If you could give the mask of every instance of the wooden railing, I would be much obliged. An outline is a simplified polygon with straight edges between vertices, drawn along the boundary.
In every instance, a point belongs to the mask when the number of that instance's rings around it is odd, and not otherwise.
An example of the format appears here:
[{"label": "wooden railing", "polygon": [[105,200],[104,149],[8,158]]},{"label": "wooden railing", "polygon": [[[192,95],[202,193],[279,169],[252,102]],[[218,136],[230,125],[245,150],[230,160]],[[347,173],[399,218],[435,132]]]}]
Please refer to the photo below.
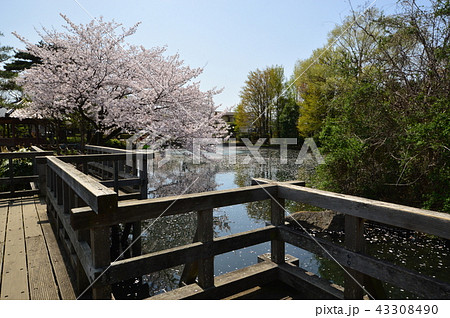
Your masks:
[{"label": "wooden railing", "polygon": [[[101,229],[120,223],[132,222],[156,218],[162,215],[173,215],[197,211],[198,242],[170,249],[117,261],[101,263],[106,270],[97,283],[105,286],[135,277],[179,265],[199,261],[198,281],[194,289],[189,291],[189,297],[208,292],[217,283],[219,278],[214,278],[214,256],[231,251],[269,241],[271,242],[271,260],[276,266],[276,277],[286,283],[297,288],[304,286],[305,278],[302,270],[285,263],[285,243],[291,244],[326,258],[334,259],[346,268],[353,278],[346,279],[344,294],[332,289],[326,284],[309,282],[332,298],[361,299],[365,292],[360,286],[367,286],[367,277],[387,282],[416,294],[424,298],[450,298],[450,285],[419,273],[367,255],[364,250],[363,226],[365,219],[407,229],[414,230],[449,239],[450,215],[372,200],[313,189],[287,182],[280,183],[264,180],[256,180],[258,184],[242,188],[136,201],[128,201],[118,202],[117,207],[104,213],[100,212],[89,206],[71,209],[70,224],[74,231]],[[284,222],[284,209],[285,199],[301,202],[346,214],[345,246],[337,245],[325,240],[312,237],[305,233],[286,226]],[[213,208],[252,202],[271,199],[271,225],[255,230],[213,239]],[[269,266],[266,273],[271,273],[268,277],[273,278],[274,268]],[[98,273],[102,268],[96,267],[92,272]],[[263,279],[258,275],[258,283],[264,283]],[[103,244],[106,249],[107,243],[104,239]],[[100,295],[109,298],[107,294]]]},{"label": "wooden railing", "polygon": [[[81,293],[101,274],[102,268],[110,264],[110,226],[98,226],[85,230],[75,231],[70,224],[70,212],[73,207],[88,206],[95,213],[99,215],[114,213],[117,207],[117,193],[101,184],[94,178],[78,170],[72,165],[54,157],[47,157],[47,208],[49,213],[55,220],[57,234],[63,243],[67,253],[71,256],[71,263],[76,272],[77,290]],[[92,294],[95,299],[104,298],[110,298],[111,291],[109,285],[93,284]]]},{"label": "wooden railing", "polygon": [[[107,147],[91,145],[86,145],[85,150],[92,160],[84,162],[84,169],[102,180],[101,183],[107,186],[114,186],[115,191],[117,191],[117,180],[119,180],[119,187],[127,187],[128,192],[133,192],[130,187],[140,185],[140,194],[136,194],[121,195],[118,200],[147,198],[148,171],[149,163],[148,161],[154,158],[154,153],[144,150],[130,150],[118,149]],[[81,162],[83,160],[76,159]],[[106,160],[101,160],[103,158]]]},{"label": "wooden railing", "polygon": [[[281,198],[309,204],[326,209],[330,209],[345,214],[345,248],[321,239],[314,239],[308,235],[284,226],[279,227],[279,237],[283,241],[310,251],[326,258],[333,258],[348,269],[349,273],[358,280],[360,285],[367,286],[367,277],[371,277],[394,285],[427,299],[450,299],[450,285],[433,278],[388,262],[374,258],[366,254],[364,248],[364,221],[368,220],[397,227],[421,232],[437,236],[446,239],[450,239],[450,215],[446,214],[368,199],[291,185],[280,184],[278,193]],[[345,287],[345,297],[351,299],[361,299],[363,295],[363,289],[351,278],[346,276]]]},{"label": "wooden railing", "polygon": [[[104,266],[110,265],[111,226],[95,226],[86,230],[75,231],[70,224],[70,212],[72,208],[81,207],[87,207],[99,215],[114,213],[118,200],[133,199],[139,199],[147,196],[147,159],[151,154],[135,152],[126,152],[50,157],[46,157],[46,176],[47,188],[46,195],[49,214],[53,216],[58,234],[71,258],[71,263],[77,274],[77,289],[81,293],[91,284],[96,281],[96,277],[101,273]],[[137,240],[132,249],[134,255],[140,255],[140,243],[141,225],[139,221],[125,224],[129,229],[133,228],[133,237]],[[110,284],[104,284],[100,282],[93,285],[92,293],[94,298],[109,298],[110,292]],[[138,192],[127,194],[120,191],[125,187],[131,188],[139,186]],[[133,169],[126,165],[127,161],[131,162]]]},{"label": "wooden railing", "polygon": [[[38,188],[24,189],[15,189],[17,184],[25,185],[29,185],[29,183],[39,183],[39,172],[43,167],[38,163],[36,158],[53,155],[53,151],[46,151],[36,150],[33,146],[33,151],[27,152],[14,152],[0,153],[0,162],[7,159],[8,163],[9,176],[0,178],[0,185],[8,185],[9,191],[1,192],[0,195],[0,199],[7,198],[13,198],[38,194],[39,192]],[[14,170],[15,160],[23,160],[23,159],[32,161],[33,173],[32,175],[22,176],[15,175]]]},{"label": "wooden railing", "polygon": [[[65,156],[58,157],[61,161],[75,164],[79,170],[94,177],[103,185],[107,187],[112,187],[116,192],[127,187],[130,193],[121,193],[119,200],[147,198],[147,192],[148,177],[147,166],[147,158],[146,154],[134,153],[127,154],[123,153],[115,154],[96,154]],[[131,160],[133,166],[138,167],[139,171],[135,170],[130,170],[126,163],[127,160]],[[137,186],[140,188],[136,190],[132,188]],[[140,159],[141,164],[137,163]]]},{"label": "wooden railing", "polygon": [[[71,258],[71,262],[77,274],[77,285],[80,293],[92,284],[92,295],[94,299],[111,299],[111,284],[175,266],[198,262],[197,282],[182,288],[176,294],[167,294],[169,298],[198,298],[217,297],[225,290],[248,287],[277,279],[297,289],[306,289],[316,297],[361,299],[368,290],[374,297],[381,297],[374,287],[379,281],[387,282],[424,298],[441,299],[450,299],[450,284],[368,255],[365,250],[363,231],[366,220],[430,234],[450,240],[450,215],[372,200],[308,188],[298,181],[280,183],[262,179],[254,179],[254,185],[241,188],[152,199],[132,200],[120,200],[118,193],[121,187],[132,186],[142,182],[143,170],[139,172],[139,178],[132,174],[139,165],[137,162],[132,170],[124,162],[131,154],[132,161],[137,161],[138,155],[122,152],[117,153],[90,154],[81,156],[46,157],[47,207],[56,222],[57,233]],[[195,210],[197,214],[197,238],[193,243],[157,252],[141,255],[139,238],[141,221],[171,215],[187,213]],[[284,207],[286,199],[345,213],[345,242],[343,246],[307,234],[286,225]],[[259,229],[217,238],[213,237],[213,208],[253,202],[262,200],[271,200],[271,224]],[[285,243],[302,248],[320,256],[338,261],[352,277],[346,277],[343,292],[320,280],[314,280],[301,269],[285,263]],[[237,279],[214,277],[214,257],[220,254],[271,241],[271,260]],[[132,257],[115,261],[110,254],[112,229],[119,224],[133,224],[133,240],[137,240]]]}]

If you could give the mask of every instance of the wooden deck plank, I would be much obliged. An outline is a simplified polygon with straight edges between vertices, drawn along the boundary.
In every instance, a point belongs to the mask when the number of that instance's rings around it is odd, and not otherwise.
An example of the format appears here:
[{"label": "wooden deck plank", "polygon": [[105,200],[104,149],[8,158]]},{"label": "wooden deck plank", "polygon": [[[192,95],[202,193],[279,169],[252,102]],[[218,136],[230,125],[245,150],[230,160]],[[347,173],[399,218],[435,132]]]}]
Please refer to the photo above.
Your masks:
[{"label": "wooden deck plank", "polygon": [[261,291],[263,289],[259,286],[257,286],[249,289],[227,297],[223,298],[223,300],[235,300],[242,299],[246,297],[248,297],[248,295],[256,293]]},{"label": "wooden deck plank", "polygon": [[56,282],[58,286],[61,299],[76,299],[73,282],[70,277],[76,277],[69,267],[69,260],[63,255],[61,247],[59,245],[47,214],[47,207],[43,198],[35,198],[36,206],[41,226],[50,255],[50,259],[56,278]]},{"label": "wooden deck plank", "polygon": [[35,198],[36,206],[41,226],[50,255],[50,260],[53,267],[56,278],[56,282],[59,289],[61,299],[66,300],[71,300],[76,299],[73,282],[70,277],[75,277],[68,265],[69,261],[65,259],[52,228],[47,214],[45,200],[42,198]]},{"label": "wooden deck plank", "polygon": [[4,245],[6,233],[6,228],[8,209],[8,201],[0,201],[0,285],[1,287],[2,279],[2,273],[3,257]]},{"label": "wooden deck plank", "polygon": [[30,296],[31,300],[55,300],[59,299],[58,290],[55,281],[46,246],[44,236],[34,236],[26,238],[26,246],[29,280]]},{"label": "wooden deck plank", "polygon": [[277,264],[270,261],[265,261],[244,268],[215,277],[214,284],[215,287],[204,290],[196,283],[181,287],[168,292],[147,298],[149,300],[167,300],[190,299],[221,299],[256,286],[269,283],[275,281],[277,277]]},{"label": "wooden deck plank", "polygon": [[23,218],[25,237],[26,238],[38,236],[43,236],[38,216],[35,205],[35,202],[33,198],[22,198],[22,204]]},{"label": "wooden deck plank", "polygon": [[28,280],[27,274],[25,248],[21,202],[22,201],[16,200],[10,203],[9,208],[4,256],[4,262],[2,272],[3,277],[0,295],[0,299],[10,299],[25,300],[29,299]]},{"label": "wooden deck plank", "polygon": [[41,227],[35,204],[34,198],[24,198],[22,201],[22,207],[24,224],[25,240],[27,259],[30,296],[31,300],[44,300],[42,299],[54,300],[59,299],[58,290],[49,257],[49,254],[43,233]]},{"label": "wooden deck plank", "polygon": [[337,286],[301,268],[287,264],[278,264],[279,271],[279,275],[278,279],[297,290],[303,292],[305,299],[328,299],[326,300],[344,299],[343,291]]},{"label": "wooden deck plank", "polygon": [[1,202],[0,200],[0,243],[1,243],[5,242],[6,228],[7,221],[8,207],[8,201],[6,201],[2,200]]}]

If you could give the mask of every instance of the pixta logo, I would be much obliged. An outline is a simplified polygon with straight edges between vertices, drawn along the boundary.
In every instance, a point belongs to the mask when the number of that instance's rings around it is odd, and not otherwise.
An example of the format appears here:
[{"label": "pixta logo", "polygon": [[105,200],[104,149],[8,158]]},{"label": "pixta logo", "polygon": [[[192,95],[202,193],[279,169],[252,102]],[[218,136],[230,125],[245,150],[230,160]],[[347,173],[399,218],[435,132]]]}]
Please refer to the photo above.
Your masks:
[{"label": "pixta logo", "polygon": [[[222,144],[221,139],[215,138],[198,138],[193,140],[193,163],[197,164],[201,163],[202,155],[202,146],[215,145],[216,150],[215,153],[214,160],[228,160],[228,163],[232,164],[236,163],[236,139],[230,139],[227,147],[229,151],[225,157]],[[323,164],[324,160],[313,138],[306,138],[304,141],[294,163],[300,165],[307,161],[315,161],[319,164]],[[266,161],[260,153],[261,146],[266,142],[267,138],[259,138],[254,145],[248,138],[243,138],[242,141],[248,153],[242,163],[245,164],[249,164],[254,161],[259,164],[266,164]],[[288,145],[297,145],[297,138],[270,138],[269,141],[270,145],[278,145],[280,150],[279,154],[280,164],[288,164]]]}]

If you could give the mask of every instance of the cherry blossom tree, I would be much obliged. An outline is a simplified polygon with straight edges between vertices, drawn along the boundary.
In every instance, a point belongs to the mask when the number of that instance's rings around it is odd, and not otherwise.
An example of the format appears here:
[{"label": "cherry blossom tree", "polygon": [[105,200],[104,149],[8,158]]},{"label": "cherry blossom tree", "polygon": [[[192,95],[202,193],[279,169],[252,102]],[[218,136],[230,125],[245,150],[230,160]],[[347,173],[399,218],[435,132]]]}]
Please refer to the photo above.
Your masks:
[{"label": "cherry blossom tree", "polygon": [[64,33],[43,28],[39,34],[42,39],[39,46],[31,43],[16,33],[16,37],[26,44],[26,51],[42,59],[42,64],[36,65],[22,74],[19,81],[30,98],[31,103],[18,114],[22,117],[34,116],[64,120],[69,119],[80,122],[81,128],[88,127],[95,130],[103,138],[111,138],[121,132],[132,133],[146,131],[155,138],[160,137],[169,142],[185,146],[191,143],[192,138],[222,137],[226,134],[226,123],[221,120],[213,101],[213,96],[221,92],[215,89],[204,91],[200,90],[199,83],[193,81],[203,72],[203,68],[191,68],[183,63],[178,54],[171,56],[165,56],[165,47],[146,48],[127,44],[124,40],[136,32],[139,23],[128,29],[115,22],[106,22],[102,18],[93,20],[87,24],[76,25],[67,16],[60,14],[66,22]]}]

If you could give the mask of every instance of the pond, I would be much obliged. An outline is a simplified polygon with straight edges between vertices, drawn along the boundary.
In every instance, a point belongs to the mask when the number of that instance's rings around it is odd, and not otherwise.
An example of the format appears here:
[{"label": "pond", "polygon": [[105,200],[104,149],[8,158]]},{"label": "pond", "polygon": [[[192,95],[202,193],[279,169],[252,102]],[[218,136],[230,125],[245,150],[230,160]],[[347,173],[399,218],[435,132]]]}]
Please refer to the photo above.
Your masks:
[{"label": "pond", "polygon": [[[259,153],[265,162],[262,164],[253,159],[247,162],[251,157],[249,151],[242,147],[225,149],[222,160],[214,160],[199,164],[193,164],[191,157],[180,154],[172,154],[169,161],[160,167],[154,168],[149,183],[149,197],[158,197],[206,191],[230,189],[250,185],[252,177],[270,179],[279,181],[298,180],[308,180],[313,173],[316,162],[312,160],[306,160],[301,164],[296,163],[299,154],[298,150],[287,150],[287,165],[280,161],[280,150],[271,148],[260,149]],[[368,224],[366,228],[366,237],[369,254],[447,281],[450,267],[449,250],[442,240],[407,231],[401,232]],[[163,216],[157,219],[143,222],[143,234],[142,239],[143,253],[154,252],[186,244],[192,243],[196,229],[196,213],[173,216]],[[270,201],[262,201],[214,209],[214,236],[219,237],[264,227],[270,219]],[[286,253],[298,258],[301,267],[338,285],[343,285],[343,270],[332,261],[318,257],[308,251],[286,244]],[[257,256],[270,251],[270,242],[265,243],[216,256],[214,260],[215,277],[216,276],[257,263]],[[143,280],[148,286],[150,296],[177,288],[183,271],[183,266],[179,266],[144,276]],[[384,283],[389,298],[402,299],[414,298],[416,296]],[[286,206],[289,213],[313,208],[287,201]],[[328,238],[338,243],[344,241],[343,233],[329,233]],[[236,157],[236,164],[228,159],[231,151]]]}]

